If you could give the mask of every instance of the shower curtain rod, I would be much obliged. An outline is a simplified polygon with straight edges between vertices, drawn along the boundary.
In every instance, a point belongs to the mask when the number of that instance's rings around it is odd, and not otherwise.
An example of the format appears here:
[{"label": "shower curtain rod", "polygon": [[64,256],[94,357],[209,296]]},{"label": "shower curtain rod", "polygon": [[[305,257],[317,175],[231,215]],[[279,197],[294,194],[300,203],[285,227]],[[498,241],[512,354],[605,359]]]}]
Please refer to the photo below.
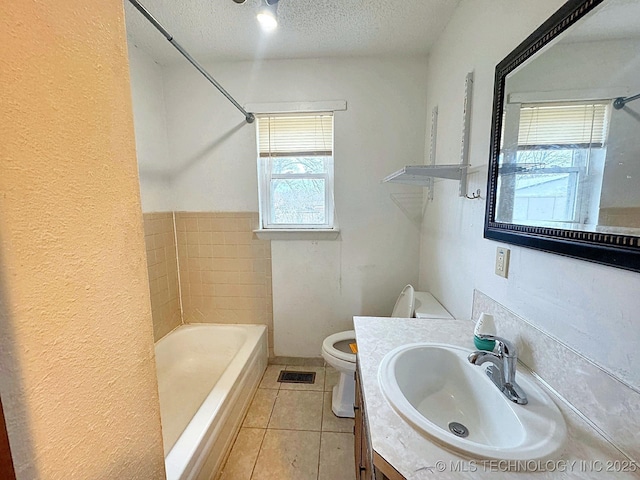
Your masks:
[{"label": "shower curtain rod", "polygon": [[614,101],[613,105],[615,109],[622,109],[625,105],[625,104],[640,98],[640,94],[624,98],[623,97],[619,97]]},{"label": "shower curtain rod", "polygon": [[208,72],[194,59],[152,15],[149,11],[136,0],[128,0],[156,29],[157,29],[199,72],[223,94],[245,117],[247,123],[253,123],[255,119],[255,115],[246,111]]}]

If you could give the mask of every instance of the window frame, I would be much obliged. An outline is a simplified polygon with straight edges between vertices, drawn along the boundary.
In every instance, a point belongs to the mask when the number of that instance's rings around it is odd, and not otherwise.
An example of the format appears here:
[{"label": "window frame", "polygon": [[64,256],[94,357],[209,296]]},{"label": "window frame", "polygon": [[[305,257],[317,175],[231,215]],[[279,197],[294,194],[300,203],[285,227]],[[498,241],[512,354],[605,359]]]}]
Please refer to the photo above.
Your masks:
[{"label": "window frame", "polygon": [[[335,117],[333,111],[323,111],[315,112],[303,111],[305,112],[267,113],[257,115],[256,130],[257,161],[258,173],[259,218],[261,231],[283,232],[288,231],[299,231],[308,232],[337,230],[335,219],[335,209],[334,190],[335,186],[334,163],[334,155]],[[261,156],[260,147],[260,119],[287,116],[311,117],[320,116],[331,116],[331,155],[296,155],[294,151],[292,155]],[[289,179],[293,180],[310,179],[319,179],[325,181],[324,196],[324,209],[326,222],[322,224],[301,223],[272,223],[273,213],[273,203],[272,180],[286,180]],[[324,159],[325,173],[287,173],[273,174],[273,158],[304,158],[306,157],[319,157]]]},{"label": "window frame", "polygon": [[[586,158],[585,165],[561,167],[557,166],[547,166],[521,171],[519,175],[538,174],[568,174],[572,179],[571,192],[568,191],[567,198],[571,197],[572,213],[571,218],[557,222],[565,224],[579,224],[583,223],[588,212],[586,211],[582,201],[582,193],[587,187],[585,182],[588,176],[590,158],[593,150],[606,150],[612,103],[611,99],[573,99],[571,100],[537,101],[515,101],[507,103],[503,111],[502,132],[500,138],[501,142],[498,159],[508,154],[507,150],[511,150],[511,155],[517,156],[521,151],[536,150],[554,150],[560,147],[567,150],[577,151],[586,150]],[[600,142],[574,143],[552,143],[544,144],[520,143],[520,133],[522,125],[520,115],[523,109],[541,107],[580,107],[585,106],[602,107],[602,126]],[[511,124],[518,125],[518,130],[505,131],[507,123],[505,119],[508,114],[512,117]],[[510,222],[522,223],[522,218],[513,219],[513,207]],[[499,187],[495,198],[501,195]],[[515,166],[523,164],[515,160]],[[593,137],[593,122],[590,132]],[[549,220],[550,224],[556,220]],[[594,110],[593,118],[596,119]],[[505,149],[505,145],[510,146]]]}]

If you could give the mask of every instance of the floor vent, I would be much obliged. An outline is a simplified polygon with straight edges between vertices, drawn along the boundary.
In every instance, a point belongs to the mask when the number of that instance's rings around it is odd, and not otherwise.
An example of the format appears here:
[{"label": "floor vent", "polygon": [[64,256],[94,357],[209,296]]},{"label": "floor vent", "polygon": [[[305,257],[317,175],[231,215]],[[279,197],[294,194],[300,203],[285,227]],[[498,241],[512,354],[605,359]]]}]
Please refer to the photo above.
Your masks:
[{"label": "floor vent", "polygon": [[285,383],[314,384],[316,372],[308,372],[286,371],[281,371],[278,378],[278,382]]}]

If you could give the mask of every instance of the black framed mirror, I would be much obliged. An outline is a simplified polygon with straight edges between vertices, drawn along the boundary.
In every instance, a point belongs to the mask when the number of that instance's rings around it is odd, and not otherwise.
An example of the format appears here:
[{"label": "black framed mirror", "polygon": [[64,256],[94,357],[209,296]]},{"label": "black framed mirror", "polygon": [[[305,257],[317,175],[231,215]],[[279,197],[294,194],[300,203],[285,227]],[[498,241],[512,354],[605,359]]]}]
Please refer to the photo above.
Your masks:
[{"label": "black framed mirror", "polygon": [[570,0],[496,66],[489,170],[484,233],[485,238],[542,250],[640,272],[640,94],[640,0]]}]

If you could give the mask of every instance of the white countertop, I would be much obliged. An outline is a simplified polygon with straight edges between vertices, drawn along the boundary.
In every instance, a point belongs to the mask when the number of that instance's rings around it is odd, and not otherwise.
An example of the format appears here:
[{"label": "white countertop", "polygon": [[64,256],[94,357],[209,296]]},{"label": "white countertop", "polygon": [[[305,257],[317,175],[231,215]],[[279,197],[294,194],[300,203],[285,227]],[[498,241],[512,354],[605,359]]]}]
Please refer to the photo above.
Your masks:
[{"label": "white countertop", "polygon": [[[547,460],[527,462],[488,460],[465,458],[435,443],[415,430],[392,409],[379,387],[377,378],[379,365],[386,353],[401,345],[419,342],[431,342],[451,344],[475,350],[473,343],[473,322],[466,320],[445,320],[405,319],[382,317],[354,317],[360,374],[372,448],[408,480],[486,478],[497,479],[517,477],[522,478],[550,479],[565,478],[619,479],[640,477],[640,466],[629,465],[628,460],[621,454],[566,403],[543,385],[539,383],[555,402],[564,416],[567,426],[567,438],[563,447],[555,456]],[[519,365],[517,374],[527,376],[534,381],[533,376]]]}]

